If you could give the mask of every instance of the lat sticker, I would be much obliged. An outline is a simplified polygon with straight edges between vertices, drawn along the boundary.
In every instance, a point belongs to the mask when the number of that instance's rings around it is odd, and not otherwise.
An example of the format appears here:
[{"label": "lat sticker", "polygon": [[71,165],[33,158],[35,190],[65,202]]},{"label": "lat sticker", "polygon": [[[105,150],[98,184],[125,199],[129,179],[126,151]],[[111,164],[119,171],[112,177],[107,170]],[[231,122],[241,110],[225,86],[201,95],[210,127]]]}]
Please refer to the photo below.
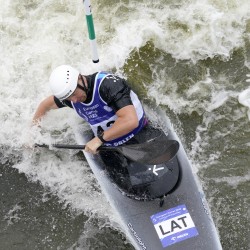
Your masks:
[{"label": "lat sticker", "polygon": [[181,205],[174,208],[169,209],[151,216],[151,220],[155,228],[159,238],[161,241],[163,247],[165,247],[198,235],[198,232],[190,215],[185,205]]}]

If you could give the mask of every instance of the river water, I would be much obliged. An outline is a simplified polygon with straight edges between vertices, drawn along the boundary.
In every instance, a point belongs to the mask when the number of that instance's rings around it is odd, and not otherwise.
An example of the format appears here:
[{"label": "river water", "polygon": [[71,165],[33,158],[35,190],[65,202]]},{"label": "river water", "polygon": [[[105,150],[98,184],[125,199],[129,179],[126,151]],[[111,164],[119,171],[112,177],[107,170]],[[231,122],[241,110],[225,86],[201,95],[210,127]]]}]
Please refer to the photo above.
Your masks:
[{"label": "river water", "polygon": [[152,1],[140,0],[122,0],[118,1],[104,0],[92,1],[92,9],[95,25],[100,63],[94,65],[91,60],[91,53],[82,1],[57,0],[33,0],[19,1],[1,0],[0,33],[0,94],[1,98],[0,113],[1,128],[0,135],[0,250],[65,249],[134,249],[120,229],[118,220],[112,211],[82,154],[71,150],[30,149],[25,146],[34,142],[49,143],[56,141],[74,143],[74,132],[72,127],[81,122],[71,110],[65,109],[50,112],[43,120],[41,128],[30,127],[31,119],[37,106],[42,99],[50,94],[48,79],[52,69],[61,64],[70,64],[80,69],[83,74],[89,74],[101,70],[108,70],[126,77],[143,101],[154,100],[166,113],[171,119],[192,163],[193,171],[197,174],[205,192],[224,249],[249,249],[249,228],[250,154],[250,85],[245,74],[250,74],[250,0],[156,0]]}]

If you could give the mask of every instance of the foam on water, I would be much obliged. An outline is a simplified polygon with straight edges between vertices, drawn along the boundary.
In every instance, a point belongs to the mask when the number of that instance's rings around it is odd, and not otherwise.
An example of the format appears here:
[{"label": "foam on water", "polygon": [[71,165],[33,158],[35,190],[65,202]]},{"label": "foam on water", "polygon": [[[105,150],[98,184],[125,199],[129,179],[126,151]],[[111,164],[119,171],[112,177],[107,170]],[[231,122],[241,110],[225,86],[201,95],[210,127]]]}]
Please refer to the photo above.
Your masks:
[{"label": "foam on water", "polygon": [[213,180],[218,183],[223,182],[227,183],[227,185],[234,187],[232,188],[237,188],[239,184],[246,183],[250,181],[250,171],[248,174],[243,177],[241,176],[228,177],[218,178],[214,178]]},{"label": "foam on water", "polygon": [[7,213],[8,214],[4,216],[4,218],[7,222],[7,224],[8,226],[17,222],[21,219],[19,214],[22,209],[23,208],[19,205],[17,204]]},{"label": "foam on water", "polygon": [[58,196],[66,208],[69,204],[74,209],[79,212],[85,211],[89,214],[94,214],[98,215],[100,213],[105,216],[108,206],[106,206],[105,198],[102,196],[98,185],[86,162],[77,159],[71,154],[74,152],[69,152],[65,153],[65,151],[56,152],[45,149],[41,153],[42,149],[36,149],[32,152],[26,151],[26,160],[23,161],[15,166],[20,172],[24,172],[33,181],[39,181],[44,187],[48,187],[52,192]]},{"label": "foam on water", "polygon": [[[116,5],[113,10],[112,21],[110,15],[105,15],[105,11],[111,6],[103,6],[104,12],[102,17],[111,22],[104,22],[103,32],[108,29],[112,31],[112,35],[109,42],[110,48],[107,52],[115,55],[120,63],[117,53],[117,48],[120,52],[119,55],[123,60],[127,53],[133,49],[141,46],[148,40],[153,40],[156,47],[172,55],[177,59],[192,59],[194,62],[200,59],[211,58],[218,55],[228,60],[233,49],[242,47],[244,40],[242,34],[245,32],[247,20],[250,15],[248,0],[238,1],[211,1],[207,0],[187,1],[180,1],[174,4],[168,4],[164,1],[157,1],[151,4],[146,1],[129,1],[126,6]],[[123,6],[129,10],[126,14],[119,15]],[[124,18],[128,18],[127,22]]]},{"label": "foam on water", "polygon": [[[240,103],[246,107],[247,107],[248,111],[247,112],[248,118],[250,121],[250,87],[248,87],[248,88],[241,92],[238,97],[239,103]],[[250,74],[247,74],[248,79],[246,81],[247,85],[249,85],[250,78]]]},{"label": "foam on water", "polygon": [[109,205],[101,194],[99,187],[85,162],[75,160],[70,152],[60,153],[58,158],[55,151],[45,152],[41,149],[30,150],[24,147],[35,142],[49,144],[54,142],[53,133],[59,141],[74,141],[72,127],[75,121],[79,120],[71,110],[65,109],[58,111],[51,111],[42,122],[42,128],[31,127],[31,121],[34,111],[41,100],[50,94],[48,83],[49,74],[55,66],[65,63],[80,67],[86,58],[90,63],[85,65],[85,69],[91,69],[89,42],[87,38],[85,17],[82,2],[60,1],[32,1],[24,3],[15,3],[10,1],[1,3],[3,7],[0,11],[2,16],[1,29],[1,98],[0,116],[1,122],[1,145],[4,145],[2,163],[13,156],[13,149],[17,149],[16,153],[22,154],[22,160],[13,166],[23,173],[32,181],[38,181],[45,187],[58,196],[65,206],[69,204],[72,209],[80,213],[84,211],[88,214],[92,214],[115,221],[114,215],[110,211]]}]

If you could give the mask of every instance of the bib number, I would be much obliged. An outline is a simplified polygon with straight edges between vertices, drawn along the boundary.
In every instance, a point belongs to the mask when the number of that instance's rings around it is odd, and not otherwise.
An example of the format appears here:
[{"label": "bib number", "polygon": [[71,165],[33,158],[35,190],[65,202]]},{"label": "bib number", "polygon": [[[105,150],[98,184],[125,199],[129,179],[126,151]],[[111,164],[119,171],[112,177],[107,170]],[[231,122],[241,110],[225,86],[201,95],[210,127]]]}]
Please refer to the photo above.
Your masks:
[{"label": "bib number", "polygon": [[97,133],[98,135],[102,133],[104,131],[111,127],[115,122],[116,121],[109,121],[109,123],[108,121],[104,127],[103,125],[103,127],[99,125],[97,128]]}]

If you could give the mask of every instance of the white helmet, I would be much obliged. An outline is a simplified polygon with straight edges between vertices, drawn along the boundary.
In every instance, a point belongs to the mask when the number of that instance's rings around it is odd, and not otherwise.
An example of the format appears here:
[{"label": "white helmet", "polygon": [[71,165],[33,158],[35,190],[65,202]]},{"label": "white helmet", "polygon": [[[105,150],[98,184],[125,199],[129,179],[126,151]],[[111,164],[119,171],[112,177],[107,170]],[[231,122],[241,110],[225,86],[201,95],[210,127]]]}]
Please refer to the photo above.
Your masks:
[{"label": "white helmet", "polygon": [[71,95],[72,95],[76,88],[79,74],[80,74],[79,71],[68,65],[62,65],[54,69],[54,70],[51,74],[49,81],[50,83],[50,87],[53,94],[55,96],[61,101],[67,98]]}]

